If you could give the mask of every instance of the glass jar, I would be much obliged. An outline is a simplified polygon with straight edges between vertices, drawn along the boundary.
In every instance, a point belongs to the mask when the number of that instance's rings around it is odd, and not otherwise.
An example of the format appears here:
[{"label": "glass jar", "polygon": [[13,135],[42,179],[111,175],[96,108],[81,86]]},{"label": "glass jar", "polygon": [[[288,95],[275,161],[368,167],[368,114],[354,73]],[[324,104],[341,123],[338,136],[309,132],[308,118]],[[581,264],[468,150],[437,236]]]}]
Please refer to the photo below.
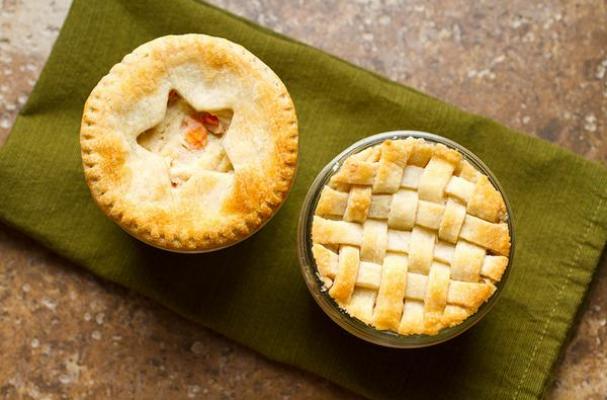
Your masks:
[{"label": "glass jar", "polygon": [[[502,293],[507,282],[511,270],[515,247],[514,229],[511,218],[512,210],[503,189],[492,172],[477,156],[462,146],[446,138],[430,133],[415,131],[391,131],[367,137],[355,143],[343,151],[323,168],[312,184],[305,198],[299,218],[298,231],[298,253],[302,275],[313,298],[327,315],[341,327],[350,333],[364,340],[383,346],[397,348],[413,348],[424,347],[444,342],[461,334],[480,321],[493,307]],[[500,281],[496,283],[496,291],[476,312],[458,325],[444,329],[435,335],[410,335],[406,336],[390,331],[379,330],[351,316],[339,307],[327,290],[322,290],[323,283],[319,276],[312,253],[311,227],[314,212],[322,190],[331,177],[341,166],[344,161],[351,155],[389,139],[404,139],[408,137],[421,138],[427,141],[441,144],[459,151],[465,159],[481,172],[486,175],[494,186],[501,194],[505,203],[508,217],[507,221],[511,239],[511,246],[509,256],[508,265]]]}]

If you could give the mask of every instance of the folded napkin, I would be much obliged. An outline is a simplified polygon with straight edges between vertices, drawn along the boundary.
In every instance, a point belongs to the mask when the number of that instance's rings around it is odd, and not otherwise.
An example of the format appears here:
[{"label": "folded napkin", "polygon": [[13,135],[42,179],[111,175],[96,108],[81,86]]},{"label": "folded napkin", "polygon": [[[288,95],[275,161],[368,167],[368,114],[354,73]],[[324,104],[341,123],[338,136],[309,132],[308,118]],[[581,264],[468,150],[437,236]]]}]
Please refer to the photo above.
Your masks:
[{"label": "folded napkin", "polygon": [[[476,116],[274,33],[211,6],[191,0],[121,0],[75,1],[41,77],[0,153],[0,219],[95,274],[135,290],[196,321],[273,359],[306,369],[370,398],[426,399],[535,398],[541,396],[593,274],[607,237],[607,170],[552,145],[514,132],[483,117]],[[99,79],[126,54],[140,44],[163,34],[197,32],[224,37],[248,47],[282,78],[294,99],[300,122],[300,168],[291,195],[276,217],[256,235],[234,247],[208,254],[182,255],[156,250],[130,237],[102,214],[91,199],[83,175],[79,150],[79,124],[84,101]],[[296,251],[296,224],[303,197],[316,174],[332,157],[353,142],[370,134],[397,129],[421,130],[437,133],[463,144],[485,161],[502,183],[511,202],[516,230],[516,252],[509,282],[497,306],[481,323],[454,340],[427,349],[399,350],[378,347],[351,336],[328,319],[310,297],[300,273]]]}]

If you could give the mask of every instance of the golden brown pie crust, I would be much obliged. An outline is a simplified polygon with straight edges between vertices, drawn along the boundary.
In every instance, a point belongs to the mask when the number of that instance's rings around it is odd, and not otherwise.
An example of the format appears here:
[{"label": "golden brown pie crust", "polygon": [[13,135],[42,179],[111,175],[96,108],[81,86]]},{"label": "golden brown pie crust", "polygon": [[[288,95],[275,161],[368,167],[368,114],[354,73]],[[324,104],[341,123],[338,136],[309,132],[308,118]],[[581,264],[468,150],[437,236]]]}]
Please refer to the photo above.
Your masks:
[{"label": "golden brown pie crust", "polygon": [[323,287],[342,309],[352,316],[380,330],[390,330],[403,335],[418,334],[435,335],[443,329],[458,324],[477,312],[478,308],[492,296],[508,265],[511,243],[505,203],[501,194],[491,183],[487,176],[478,171],[455,150],[420,139],[408,138],[403,140],[387,140],[348,157],[322,190],[315,209],[312,225],[312,251]]},{"label": "golden brown pie crust", "polygon": [[[97,204],[113,220],[131,234],[152,245],[178,251],[206,251],[226,246],[247,237],[269,219],[285,199],[294,178],[298,149],[298,129],[294,106],[285,86],[271,69],[243,47],[225,39],[198,34],[161,37],[141,45],[112,68],[93,90],[85,105],[80,132],[81,151],[86,181]],[[235,113],[223,144],[235,170],[229,173],[207,170],[195,171],[189,181],[176,190],[163,173],[165,160],[137,144],[137,136],[159,123],[166,112],[167,99],[171,91],[176,91],[198,111],[230,108]]]}]

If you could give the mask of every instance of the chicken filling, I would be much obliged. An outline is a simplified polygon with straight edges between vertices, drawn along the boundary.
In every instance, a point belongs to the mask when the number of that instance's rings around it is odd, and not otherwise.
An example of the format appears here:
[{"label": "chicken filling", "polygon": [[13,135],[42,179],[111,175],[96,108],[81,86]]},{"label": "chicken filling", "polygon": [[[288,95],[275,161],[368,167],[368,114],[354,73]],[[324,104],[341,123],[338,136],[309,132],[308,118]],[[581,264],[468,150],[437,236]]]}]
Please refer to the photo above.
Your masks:
[{"label": "chicken filling", "polygon": [[223,146],[223,139],[229,127],[233,114],[231,110],[196,111],[173,89],[169,94],[165,118],[157,125],[139,135],[137,141],[140,145],[150,151],[158,154],[166,160],[168,173],[172,187],[177,188],[191,178],[196,171],[202,169],[212,170],[220,172],[233,172],[233,166]]}]

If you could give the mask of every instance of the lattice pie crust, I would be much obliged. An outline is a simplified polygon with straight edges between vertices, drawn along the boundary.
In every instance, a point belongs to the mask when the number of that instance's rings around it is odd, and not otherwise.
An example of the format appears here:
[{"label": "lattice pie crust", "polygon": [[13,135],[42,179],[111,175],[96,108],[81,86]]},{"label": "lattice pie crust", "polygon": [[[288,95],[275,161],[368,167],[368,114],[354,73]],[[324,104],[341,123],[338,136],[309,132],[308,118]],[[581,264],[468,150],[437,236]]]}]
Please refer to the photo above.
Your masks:
[{"label": "lattice pie crust", "polygon": [[459,324],[478,310],[479,306],[491,297],[508,264],[510,236],[505,205],[501,195],[484,175],[467,162],[458,151],[419,139],[408,138],[404,140],[388,140],[350,156],[322,190],[316,209],[312,227],[313,253],[319,274],[329,294],[347,313],[380,330],[390,330],[404,335],[417,334],[435,335],[442,329]]}]

